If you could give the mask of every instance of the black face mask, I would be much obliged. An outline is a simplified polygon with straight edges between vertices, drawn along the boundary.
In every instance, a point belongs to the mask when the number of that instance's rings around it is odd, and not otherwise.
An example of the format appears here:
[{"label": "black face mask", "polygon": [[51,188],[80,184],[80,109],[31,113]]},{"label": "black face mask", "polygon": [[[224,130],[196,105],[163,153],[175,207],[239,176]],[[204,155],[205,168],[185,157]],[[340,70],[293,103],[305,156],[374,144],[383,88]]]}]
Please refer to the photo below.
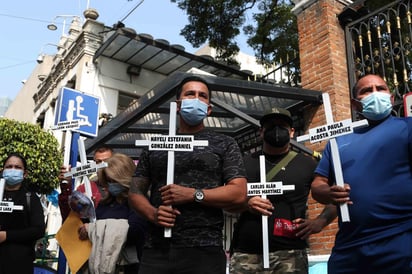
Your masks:
[{"label": "black face mask", "polygon": [[264,141],[268,143],[270,145],[274,147],[282,147],[289,143],[290,139],[290,134],[288,129],[284,127],[278,126],[274,126],[272,127],[266,128],[265,132],[264,133]]}]

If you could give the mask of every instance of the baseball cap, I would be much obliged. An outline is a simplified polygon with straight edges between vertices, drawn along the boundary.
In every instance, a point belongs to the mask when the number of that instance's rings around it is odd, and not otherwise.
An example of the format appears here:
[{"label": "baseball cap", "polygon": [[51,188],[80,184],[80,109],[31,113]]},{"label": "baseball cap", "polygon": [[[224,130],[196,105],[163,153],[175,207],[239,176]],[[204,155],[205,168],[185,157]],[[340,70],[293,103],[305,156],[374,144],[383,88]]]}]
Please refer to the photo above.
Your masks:
[{"label": "baseball cap", "polygon": [[293,123],[292,117],[290,112],[287,110],[282,108],[274,107],[271,111],[262,116],[260,120],[260,125],[263,126],[264,122],[268,120],[268,119],[272,119],[277,118],[282,119],[285,121],[292,127]]}]

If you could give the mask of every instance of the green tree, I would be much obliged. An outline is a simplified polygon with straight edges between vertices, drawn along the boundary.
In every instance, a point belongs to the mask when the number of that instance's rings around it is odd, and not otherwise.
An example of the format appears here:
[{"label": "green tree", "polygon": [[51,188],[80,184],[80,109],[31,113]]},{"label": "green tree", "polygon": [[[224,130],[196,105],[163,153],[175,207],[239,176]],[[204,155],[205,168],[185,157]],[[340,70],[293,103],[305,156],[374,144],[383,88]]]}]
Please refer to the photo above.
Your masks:
[{"label": "green tree", "polygon": [[[264,65],[272,66],[274,64],[284,63],[298,56],[298,33],[296,17],[291,11],[294,6],[291,0],[171,0],[172,3],[176,3],[178,7],[187,13],[189,23],[179,32],[193,47],[199,47],[207,42],[217,51],[217,58],[230,64],[235,63],[233,56],[240,51],[236,39],[242,32],[247,38],[247,43],[254,51],[258,62]],[[392,2],[392,0],[357,0],[352,4],[350,8],[361,9],[367,13]]]},{"label": "green tree", "polygon": [[56,138],[49,132],[43,130],[40,126],[3,118],[0,121],[0,162],[3,163],[9,153],[14,152],[20,153],[26,158],[29,172],[28,176],[29,186],[38,192],[44,194],[48,194],[59,185],[58,177],[59,171],[63,161],[63,157],[59,148],[59,144]]},{"label": "green tree", "polygon": [[[298,51],[298,40],[296,18],[291,11],[292,5],[291,1],[285,0],[171,0],[171,2],[176,3],[179,8],[187,12],[189,23],[181,31],[182,36],[195,47],[199,47],[206,42],[217,51],[217,59],[225,61],[229,64],[235,63],[233,56],[240,51],[236,38],[242,31],[247,37],[247,42],[250,47],[254,49],[258,61],[262,64],[271,66],[275,62],[285,61],[289,58],[294,57]],[[253,18],[248,21],[247,18]]]}]

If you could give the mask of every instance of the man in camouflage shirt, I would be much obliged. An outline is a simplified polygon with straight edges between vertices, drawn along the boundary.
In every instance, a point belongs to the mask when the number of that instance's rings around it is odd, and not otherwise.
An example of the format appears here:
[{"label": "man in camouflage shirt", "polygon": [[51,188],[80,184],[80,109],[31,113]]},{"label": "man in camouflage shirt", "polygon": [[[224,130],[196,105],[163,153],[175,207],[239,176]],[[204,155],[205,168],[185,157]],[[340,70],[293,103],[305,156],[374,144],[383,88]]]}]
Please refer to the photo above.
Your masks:
[{"label": "man in camouflage shirt", "polygon": [[[208,140],[208,147],[194,147],[193,152],[175,152],[175,171],[173,184],[166,186],[168,151],[150,151],[146,150],[141,154],[136,172],[136,179],[130,188],[129,199],[132,206],[150,222],[150,226],[139,272],[140,274],[181,273],[226,273],[226,257],[223,247],[223,238],[222,231],[224,219],[222,209],[232,210],[242,205],[246,200],[246,177],[240,150],[234,139],[228,136],[216,133],[205,129],[203,121],[211,112],[210,97],[210,90],[207,84],[201,77],[191,76],[182,81],[178,89],[177,99],[179,116],[178,135],[186,134],[193,135],[195,140]],[[172,238],[164,238],[164,228],[172,228]]]}]

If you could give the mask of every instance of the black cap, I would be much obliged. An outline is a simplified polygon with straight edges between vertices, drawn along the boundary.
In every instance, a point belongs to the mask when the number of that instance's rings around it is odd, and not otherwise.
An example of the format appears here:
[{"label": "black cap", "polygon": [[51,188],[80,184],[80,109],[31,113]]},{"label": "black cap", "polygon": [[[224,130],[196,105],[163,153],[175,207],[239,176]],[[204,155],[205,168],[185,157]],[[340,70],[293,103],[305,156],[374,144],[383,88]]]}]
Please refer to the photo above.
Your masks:
[{"label": "black cap", "polygon": [[260,120],[260,125],[263,126],[263,125],[268,119],[272,119],[277,118],[281,119],[285,121],[292,127],[293,123],[292,117],[290,112],[288,110],[281,108],[274,107],[271,111],[265,114]]}]

